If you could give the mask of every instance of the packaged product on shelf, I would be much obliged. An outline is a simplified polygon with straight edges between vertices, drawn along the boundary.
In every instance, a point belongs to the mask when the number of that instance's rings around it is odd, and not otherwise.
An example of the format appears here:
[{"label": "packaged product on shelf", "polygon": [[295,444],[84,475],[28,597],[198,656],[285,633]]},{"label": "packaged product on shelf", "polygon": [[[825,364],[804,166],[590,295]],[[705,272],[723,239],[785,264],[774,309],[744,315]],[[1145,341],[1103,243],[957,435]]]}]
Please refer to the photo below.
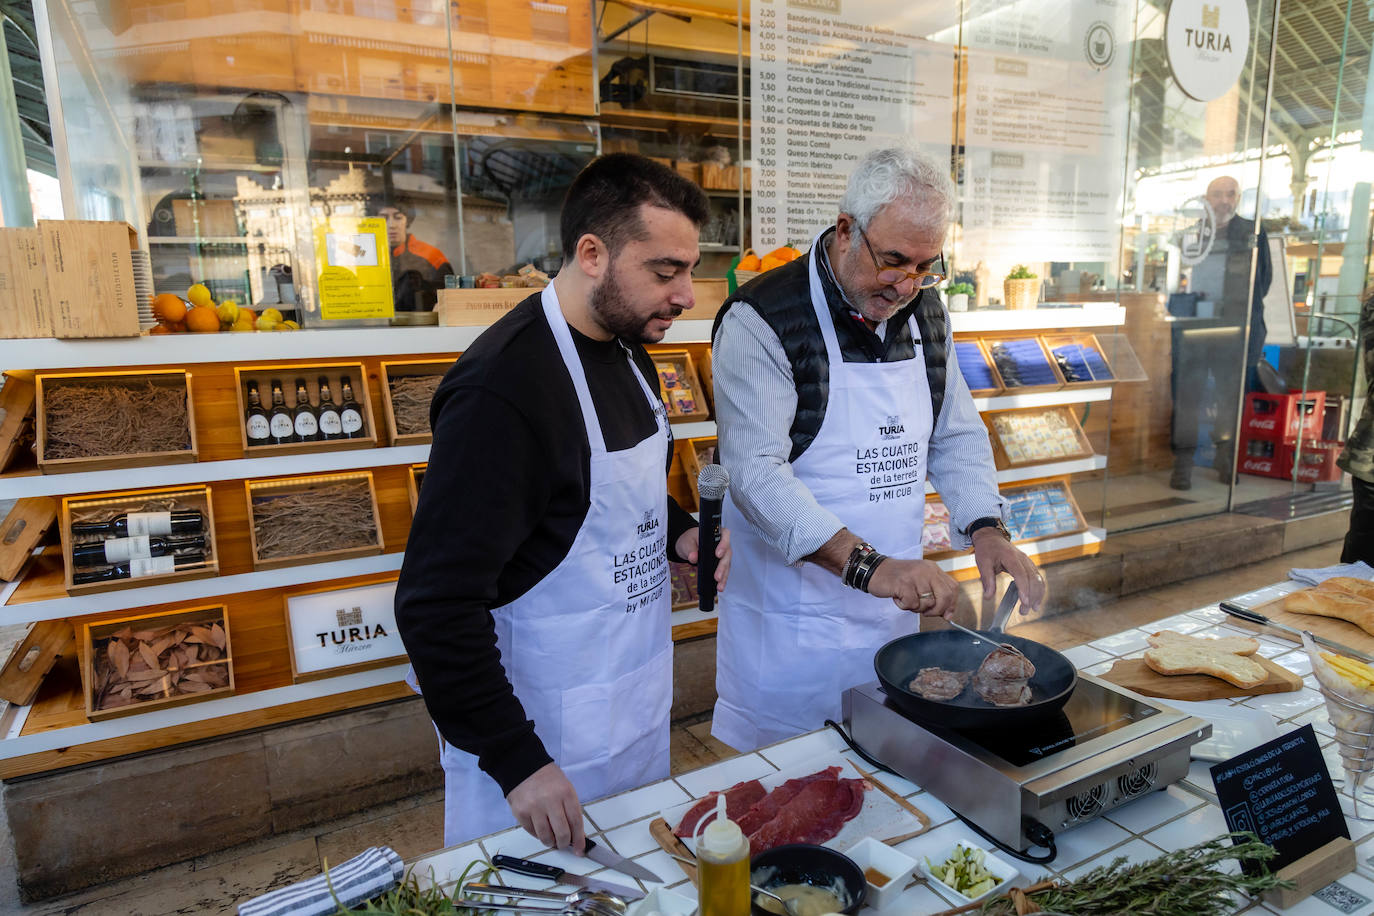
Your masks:
[{"label": "packaged product on shelf", "polygon": [[343,363],[334,365],[285,365],[236,368],[237,389],[242,418],[241,443],[245,456],[261,454],[293,454],[347,448],[370,447],[377,444],[370,413],[370,401],[365,392],[355,393],[352,379],[366,379],[362,363]]},{"label": "packaged product on shelf", "polygon": [[1004,387],[1021,391],[1040,390],[1056,390],[1064,386],[1053,361],[1037,337],[1023,337],[984,341],[993,360]]},{"label": "packaged product on shelf", "polygon": [[1070,408],[1062,406],[992,412],[983,416],[990,430],[998,467],[1005,468],[1084,457],[1092,454],[1091,446]]},{"label": "packaged product on shelf", "polygon": [[60,519],[67,592],[77,594],[148,585],[178,579],[200,578],[219,574],[213,531],[213,510],[208,487],[202,485],[131,491],[65,498],[62,503]]},{"label": "packaged product on shelf", "polygon": [[82,678],[87,717],[95,721],[231,694],[235,689],[228,615],[223,604],[82,624]]},{"label": "packaged product on shelf", "polygon": [[705,419],[709,414],[709,410],[701,394],[702,388],[691,354],[687,350],[650,351],[660,383],[660,394],[670,419]]}]

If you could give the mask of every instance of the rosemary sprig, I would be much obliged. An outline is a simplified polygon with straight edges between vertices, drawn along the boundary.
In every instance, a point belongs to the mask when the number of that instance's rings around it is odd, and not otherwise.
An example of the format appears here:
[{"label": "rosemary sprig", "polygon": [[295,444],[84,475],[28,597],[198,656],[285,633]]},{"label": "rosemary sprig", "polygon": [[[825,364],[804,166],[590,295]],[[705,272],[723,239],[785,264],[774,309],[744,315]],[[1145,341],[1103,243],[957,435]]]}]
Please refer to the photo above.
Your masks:
[{"label": "rosemary sprig", "polygon": [[[334,916],[356,916],[361,913],[376,916],[474,916],[490,911],[455,906],[453,898],[442,889],[431,870],[428,885],[422,888],[413,871],[408,871],[397,887],[357,908],[348,909],[339,904]],[[454,885],[455,889],[470,881],[490,882],[498,873],[488,862],[476,860],[468,864]],[[476,877],[470,877],[476,869]]]},{"label": "rosemary sprig", "polygon": [[[1181,850],[1165,854],[1153,860],[1128,866],[1123,855],[1069,883],[1031,895],[1036,905],[1045,911],[1073,913],[1077,916],[1109,916],[1124,913],[1149,916],[1220,916],[1235,909],[1229,895],[1236,892],[1255,897],[1272,888],[1292,886],[1266,869],[1257,876],[1219,871],[1215,866],[1230,858],[1267,862],[1276,852],[1252,833],[1233,833]],[[980,912],[988,916],[1011,916],[1016,910],[1008,897],[998,897],[985,904]]]}]

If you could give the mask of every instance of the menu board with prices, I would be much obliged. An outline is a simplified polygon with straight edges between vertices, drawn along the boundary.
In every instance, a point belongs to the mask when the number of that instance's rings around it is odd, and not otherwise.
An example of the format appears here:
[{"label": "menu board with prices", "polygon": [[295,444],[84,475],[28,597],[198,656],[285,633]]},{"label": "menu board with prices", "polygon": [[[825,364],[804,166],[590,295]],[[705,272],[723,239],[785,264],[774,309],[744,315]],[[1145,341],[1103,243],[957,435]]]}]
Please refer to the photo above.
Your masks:
[{"label": "menu board with prices", "polygon": [[968,48],[962,239],[957,255],[961,263],[989,262],[996,270],[1015,262],[1112,260],[1118,242],[1129,91],[1132,4],[1124,0],[1097,0],[1093,3],[1067,3],[1044,0],[1008,4],[1000,0],[968,0],[963,34]]},{"label": "menu board with prices", "polygon": [[753,225],[755,249],[765,250],[788,244],[804,245],[821,229],[834,222],[850,171],[867,152],[885,146],[914,142],[943,160],[948,154],[953,122],[954,46],[922,37],[944,31],[954,40],[957,6],[926,11],[892,0],[755,0],[751,10],[751,110],[753,155]]}]

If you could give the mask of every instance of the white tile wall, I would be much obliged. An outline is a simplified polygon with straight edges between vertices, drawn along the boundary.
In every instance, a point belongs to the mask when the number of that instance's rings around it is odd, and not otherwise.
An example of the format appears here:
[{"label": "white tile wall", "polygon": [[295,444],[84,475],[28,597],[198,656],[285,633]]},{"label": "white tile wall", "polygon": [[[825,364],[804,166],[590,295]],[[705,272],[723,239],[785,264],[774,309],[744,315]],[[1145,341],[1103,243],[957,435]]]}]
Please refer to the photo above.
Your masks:
[{"label": "white tile wall", "polygon": [[676,779],[677,783],[695,798],[703,797],[714,791],[721,791],[741,782],[766,776],[776,772],[775,768],[756,755],[748,754],[732,758],[689,773],[680,774]]}]

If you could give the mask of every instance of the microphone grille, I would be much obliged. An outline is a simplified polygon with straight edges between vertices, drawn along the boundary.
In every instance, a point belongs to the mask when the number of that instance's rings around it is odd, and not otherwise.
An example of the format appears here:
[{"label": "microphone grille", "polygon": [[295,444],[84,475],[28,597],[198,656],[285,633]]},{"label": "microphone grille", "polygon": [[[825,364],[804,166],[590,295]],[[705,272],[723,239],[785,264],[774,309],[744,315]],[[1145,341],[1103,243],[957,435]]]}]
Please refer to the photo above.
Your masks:
[{"label": "microphone grille", "polygon": [[698,491],[701,498],[714,500],[723,498],[728,488],[730,481],[730,475],[724,467],[718,464],[707,464],[701,468],[698,479]]}]

